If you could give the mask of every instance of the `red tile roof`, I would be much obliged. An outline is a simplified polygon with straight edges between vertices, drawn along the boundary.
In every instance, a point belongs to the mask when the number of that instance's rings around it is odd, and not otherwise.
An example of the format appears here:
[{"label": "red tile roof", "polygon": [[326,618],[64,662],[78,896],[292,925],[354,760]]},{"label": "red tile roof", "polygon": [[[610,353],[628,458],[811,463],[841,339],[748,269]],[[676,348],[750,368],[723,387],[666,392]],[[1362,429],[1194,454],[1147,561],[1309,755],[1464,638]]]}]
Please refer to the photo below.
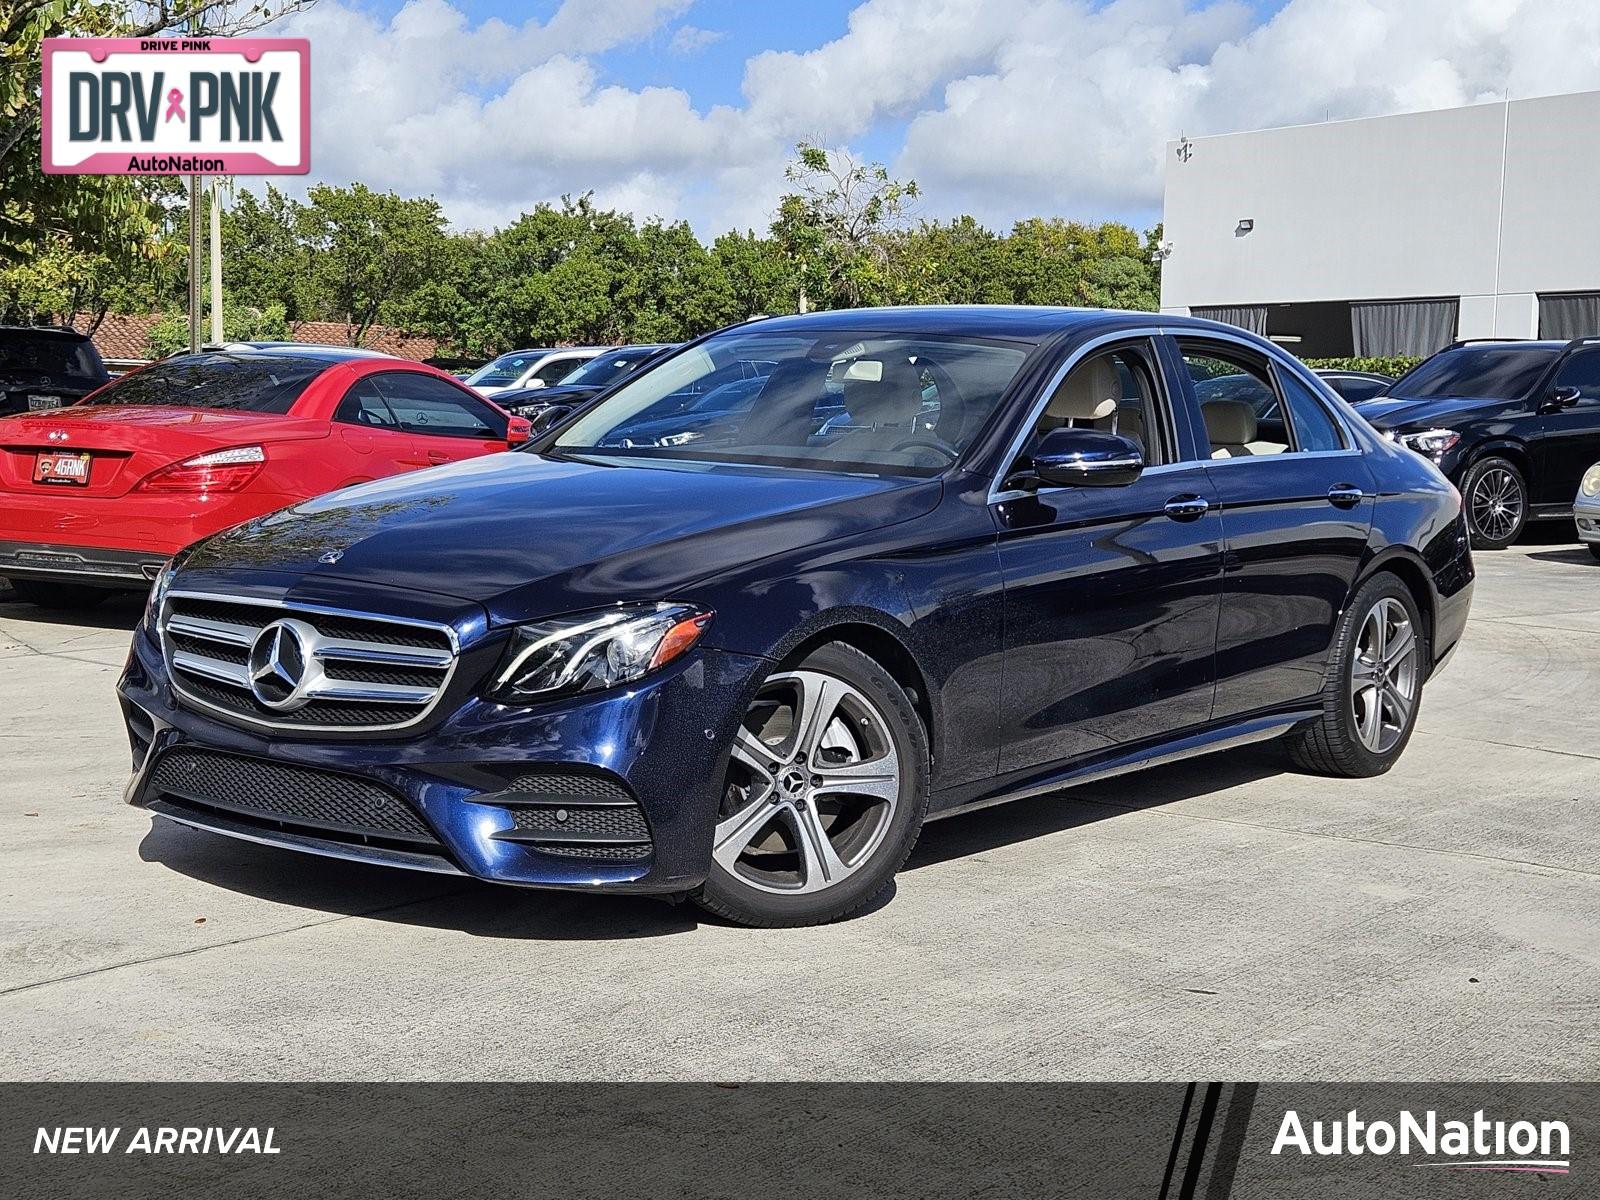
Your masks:
[{"label": "red tile roof", "polygon": [[[161,314],[112,314],[106,315],[94,332],[92,339],[104,360],[149,361],[148,337],[152,328],[161,318]],[[368,348],[419,362],[432,357],[438,352],[438,340],[432,337],[411,335],[397,329],[376,325],[369,328],[361,344]],[[314,344],[349,345],[348,327],[342,322],[299,322],[291,328],[290,340]],[[72,323],[75,328],[86,331],[93,320],[88,314],[77,314]]]}]

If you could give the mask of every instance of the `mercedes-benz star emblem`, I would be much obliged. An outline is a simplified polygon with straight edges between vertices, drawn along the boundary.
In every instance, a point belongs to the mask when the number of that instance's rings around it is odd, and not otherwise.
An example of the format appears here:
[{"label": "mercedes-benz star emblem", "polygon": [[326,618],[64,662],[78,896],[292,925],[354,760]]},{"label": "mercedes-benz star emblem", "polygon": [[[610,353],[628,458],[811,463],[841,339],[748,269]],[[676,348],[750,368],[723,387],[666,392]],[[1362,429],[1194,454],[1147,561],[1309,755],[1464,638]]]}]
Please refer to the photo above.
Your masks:
[{"label": "mercedes-benz star emblem", "polygon": [[343,550],[328,550],[320,555],[318,560],[320,564],[331,565],[336,563],[343,557]]},{"label": "mercedes-benz star emblem", "polygon": [[266,707],[279,711],[294,711],[310,700],[306,693],[316,673],[310,650],[317,637],[316,630],[304,623],[293,619],[280,619],[261,629],[250,649],[247,665],[251,690],[256,699]]}]

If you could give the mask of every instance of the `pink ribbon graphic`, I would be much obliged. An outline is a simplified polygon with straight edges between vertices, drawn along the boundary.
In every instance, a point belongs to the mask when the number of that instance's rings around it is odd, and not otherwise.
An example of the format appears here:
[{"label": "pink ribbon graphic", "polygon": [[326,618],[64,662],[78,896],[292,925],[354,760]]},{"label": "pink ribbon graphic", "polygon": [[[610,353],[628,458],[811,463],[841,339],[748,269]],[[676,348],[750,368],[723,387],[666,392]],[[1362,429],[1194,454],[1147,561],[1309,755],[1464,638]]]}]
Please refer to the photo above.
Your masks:
[{"label": "pink ribbon graphic", "polygon": [[174,88],[168,94],[169,104],[165,115],[164,122],[168,122],[175,117],[181,121],[186,120],[182,104],[183,94],[180,89]]}]

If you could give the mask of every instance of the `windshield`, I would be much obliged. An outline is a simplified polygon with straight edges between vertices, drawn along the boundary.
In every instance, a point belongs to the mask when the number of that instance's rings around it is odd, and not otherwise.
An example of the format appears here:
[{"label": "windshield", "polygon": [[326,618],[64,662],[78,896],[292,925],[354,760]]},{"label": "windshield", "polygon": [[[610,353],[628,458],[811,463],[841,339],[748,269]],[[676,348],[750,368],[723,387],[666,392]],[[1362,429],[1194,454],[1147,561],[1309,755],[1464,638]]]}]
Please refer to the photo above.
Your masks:
[{"label": "windshield", "polygon": [[933,475],[952,464],[992,414],[1027,355],[1029,347],[996,341],[829,331],[814,336],[740,331],[719,335],[638,375],[567,428],[549,450],[558,455],[617,456],[743,463],[858,473]]},{"label": "windshield", "polygon": [[1480,398],[1514,400],[1527,395],[1558,351],[1548,347],[1483,346],[1462,348],[1441,353],[1422,363],[1389,388],[1389,397],[1411,399]]},{"label": "windshield", "polygon": [[624,378],[660,349],[659,347],[630,347],[605,353],[593,358],[559,381],[563,385],[578,385],[601,387]]},{"label": "windshield", "polygon": [[238,357],[224,354],[202,354],[168,359],[118,379],[82,403],[99,406],[158,406],[284,414],[288,412],[310,381],[329,364],[292,358],[261,356]]},{"label": "windshield", "polygon": [[58,335],[9,332],[0,335],[0,373],[17,371],[89,382],[105,381],[106,373],[100,358],[92,343]]},{"label": "windshield", "polygon": [[472,372],[464,381],[468,386],[497,387],[508,387],[517,383],[549,353],[543,350],[513,352],[501,356]]}]

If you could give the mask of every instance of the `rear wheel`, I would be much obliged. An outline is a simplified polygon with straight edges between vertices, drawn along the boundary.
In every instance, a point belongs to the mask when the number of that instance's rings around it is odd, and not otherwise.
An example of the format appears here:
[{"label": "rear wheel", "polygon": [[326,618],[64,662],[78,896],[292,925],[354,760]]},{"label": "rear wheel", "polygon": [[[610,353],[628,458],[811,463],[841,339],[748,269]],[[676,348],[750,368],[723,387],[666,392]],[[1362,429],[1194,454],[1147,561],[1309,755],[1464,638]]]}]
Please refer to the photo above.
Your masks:
[{"label": "rear wheel", "polygon": [[11,579],[11,586],[17,597],[25,602],[39,607],[66,610],[83,610],[97,606],[111,595],[111,590],[85,585],[28,580]]},{"label": "rear wheel", "polygon": [[793,668],[778,671],[765,682],[747,713],[733,748],[713,839],[711,872],[695,900],[705,909],[742,924],[765,927],[812,925],[840,919],[862,908],[883,891],[908,855],[919,833],[928,802],[928,753],[925,733],[908,695],[881,666],[855,649],[838,643],[823,646]]},{"label": "rear wheel", "polygon": [[1526,484],[1520,471],[1506,458],[1490,457],[1473,464],[1464,478],[1462,489],[1473,549],[1505,549],[1520,535],[1527,519],[1528,497]]},{"label": "rear wheel", "polygon": [[1424,627],[1414,598],[1402,581],[1390,573],[1380,573],[1363,585],[1343,617],[1335,637],[1324,687],[1322,716],[1288,735],[1287,747],[1292,760],[1303,769],[1336,776],[1365,777],[1385,773],[1402,754],[1416,725],[1429,651]]}]

